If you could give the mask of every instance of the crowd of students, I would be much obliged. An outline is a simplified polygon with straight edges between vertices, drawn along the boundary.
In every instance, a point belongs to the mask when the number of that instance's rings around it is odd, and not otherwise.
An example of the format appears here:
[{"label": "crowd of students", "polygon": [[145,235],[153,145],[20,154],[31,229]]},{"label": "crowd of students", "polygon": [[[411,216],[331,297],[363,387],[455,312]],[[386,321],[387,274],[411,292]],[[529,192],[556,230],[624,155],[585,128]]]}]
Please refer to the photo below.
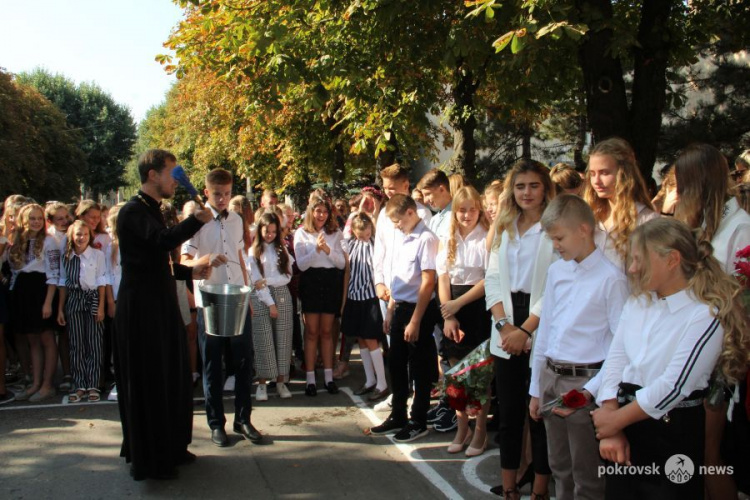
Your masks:
[{"label": "crowd of students", "polygon": [[[209,265],[214,269],[207,280],[176,283],[183,321],[187,327],[193,382],[202,376],[208,423],[216,446],[226,446],[223,391],[235,391],[235,431],[258,443],[263,437],[251,424],[253,382],[256,402],[267,401],[271,384],[281,399],[291,398],[290,371],[301,364],[308,398],[318,395],[317,367],[322,367],[324,390],[336,395],[337,381],[348,376],[351,349],[358,344],[366,381],[353,392],[391,413],[369,431],[372,436],[391,434],[396,442],[413,442],[433,430],[456,433],[446,451],[477,457],[488,447],[490,423],[497,428],[502,484],[491,491],[509,499],[520,498],[519,487],[530,482],[532,498],[547,499],[551,476],[557,498],[704,498],[736,498],[736,486],[730,474],[696,475],[686,483],[675,483],[665,476],[600,474],[601,461],[632,465],[662,464],[677,452],[699,465],[723,465],[722,436],[747,437],[747,369],[750,356],[750,327],[734,271],[737,252],[750,247],[750,151],[739,157],[731,173],[726,158],[712,145],[691,145],[663,172],[660,191],[650,192],[628,143],[614,137],[592,147],[585,174],[563,164],[551,168],[532,160],[520,159],[501,181],[493,181],[481,193],[458,176],[431,169],[411,191],[408,170],[396,164],[379,171],[382,188],[368,187],[350,200],[332,199],[323,189],[311,192],[301,224],[295,224],[295,211],[267,189],[255,214],[244,196],[232,197],[232,173],[218,168],[207,174],[205,196],[214,218],[172,254],[173,260],[189,266]],[[62,390],[70,403],[99,400],[111,376],[111,321],[116,308],[120,269],[116,225],[119,205],[109,209],[87,199],[72,207],[53,201],[43,207],[18,194],[5,199],[0,241],[5,284],[0,295],[0,404],[14,400],[46,401]],[[489,338],[495,369],[493,398],[473,415],[451,409],[445,395],[430,407],[440,375]],[[206,334],[199,285],[236,284],[252,287],[251,305],[244,331],[229,341]],[[577,410],[549,404],[572,389],[582,391],[586,405]],[[704,405],[708,387],[721,387],[726,396]],[[162,210],[168,226],[181,218],[167,203]],[[17,394],[6,388],[6,374],[19,378]],[[59,359],[64,378],[57,388],[54,383]],[[179,215],[185,217],[196,207],[189,201]],[[736,479],[747,465],[734,461]]]}]

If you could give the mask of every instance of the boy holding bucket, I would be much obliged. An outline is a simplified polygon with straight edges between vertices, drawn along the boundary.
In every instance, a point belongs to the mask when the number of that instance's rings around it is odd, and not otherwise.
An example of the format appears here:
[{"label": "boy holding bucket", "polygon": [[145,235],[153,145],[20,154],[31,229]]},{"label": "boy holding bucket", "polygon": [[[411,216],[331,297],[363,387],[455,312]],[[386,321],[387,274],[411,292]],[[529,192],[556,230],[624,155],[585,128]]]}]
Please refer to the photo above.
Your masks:
[{"label": "boy holding bucket", "polygon": [[[251,409],[251,388],[253,373],[253,347],[251,335],[251,319],[247,316],[241,336],[221,337],[207,334],[200,285],[221,285],[226,284],[247,286],[248,280],[243,253],[244,244],[242,219],[237,213],[227,210],[232,194],[232,174],[225,169],[214,169],[207,174],[205,193],[208,207],[214,215],[213,219],[202,227],[191,239],[184,243],[182,249],[183,263],[189,266],[195,263],[209,263],[215,268],[209,280],[194,281],[195,302],[198,312],[197,316],[199,343],[203,365],[203,381],[208,424],[211,429],[211,441],[221,448],[230,444],[224,428],[226,421],[223,404],[222,358],[226,341],[231,345],[231,361],[234,365],[236,378],[234,431],[254,443],[261,442],[262,436],[253,426],[250,419]],[[253,314],[249,307],[248,316]]]}]

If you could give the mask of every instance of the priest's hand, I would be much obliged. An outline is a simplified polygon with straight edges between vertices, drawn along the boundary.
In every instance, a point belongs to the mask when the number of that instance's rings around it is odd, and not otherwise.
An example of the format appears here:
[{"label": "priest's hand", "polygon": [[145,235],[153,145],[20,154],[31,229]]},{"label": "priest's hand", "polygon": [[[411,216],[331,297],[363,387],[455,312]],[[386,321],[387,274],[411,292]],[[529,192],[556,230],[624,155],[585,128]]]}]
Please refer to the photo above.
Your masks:
[{"label": "priest's hand", "polygon": [[213,213],[208,208],[202,209],[198,208],[193,214],[199,221],[205,224],[213,219]]},{"label": "priest's hand", "polygon": [[209,265],[200,264],[193,267],[192,274],[193,278],[200,280],[208,279],[210,276],[213,268]]}]

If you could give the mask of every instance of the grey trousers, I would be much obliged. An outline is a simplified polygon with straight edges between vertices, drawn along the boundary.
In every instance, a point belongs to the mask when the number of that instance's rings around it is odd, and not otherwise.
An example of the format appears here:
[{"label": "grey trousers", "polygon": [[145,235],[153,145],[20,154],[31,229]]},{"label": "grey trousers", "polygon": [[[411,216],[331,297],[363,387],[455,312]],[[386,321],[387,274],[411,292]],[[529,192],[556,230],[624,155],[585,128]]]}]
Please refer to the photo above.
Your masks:
[{"label": "grey trousers", "polygon": [[[599,443],[595,437],[595,432],[590,413],[597,406],[592,402],[589,406],[582,408],[565,418],[553,414],[544,418],[547,435],[549,464],[555,481],[555,495],[558,500],[602,500],[605,496],[605,479],[598,477],[598,466],[603,463],[599,453]],[[540,377],[540,406],[573,389],[581,390],[591,377],[558,375],[545,365]]]}]

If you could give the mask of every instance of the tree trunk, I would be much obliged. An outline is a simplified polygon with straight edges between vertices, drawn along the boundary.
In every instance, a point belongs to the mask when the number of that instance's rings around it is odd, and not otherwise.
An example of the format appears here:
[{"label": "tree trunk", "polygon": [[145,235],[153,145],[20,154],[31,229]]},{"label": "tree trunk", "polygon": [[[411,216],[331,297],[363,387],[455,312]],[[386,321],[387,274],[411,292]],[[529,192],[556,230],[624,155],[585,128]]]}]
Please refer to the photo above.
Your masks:
[{"label": "tree trunk", "polygon": [[[613,32],[610,27],[596,31],[591,30],[587,33],[578,51],[579,61],[583,72],[587,109],[587,117],[595,142],[614,136],[619,136],[629,140],[628,110],[625,85],[622,66],[620,60],[611,56],[609,51],[612,44]],[[577,0],[576,5],[579,12],[583,12],[583,6],[587,4],[589,12],[597,11],[603,17],[602,22],[611,21],[613,16],[611,0]],[[581,17],[586,23],[590,20],[585,17]]]},{"label": "tree trunk", "polygon": [[672,41],[668,26],[669,17],[673,2],[662,0],[648,0],[643,3],[638,33],[639,46],[634,47],[634,72],[631,111],[630,112],[630,136],[642,174],[646,180],[651,179],[656,158],[658,142],[662,121],[662,114],[665,106],[667,82],[666,73]]},{"label": "tree trunk", "polygon": [[474,73],[464,66],[460,59],[454,71],[454,85],[451,91],[455,107],[451,120],[454,142],[453,146],[454,152],[449,164],[451,171],[462,172],[469,183],[476,183],[476,141],[474,135],[477,126],[476,111],[473,101],[474,96],[479,84],[474,78]]},{"label": "tree trunk", "polygon": [[586,163],[583,159],[583,150],[586,144],[587,124],[586,115],[582,114],[577,117],[577,131],[574,149],[574,162],[576,170],[580,171],[584,171],[586,167]]},{"label": "tree trunk", "polygon": [[524,125],[521,131],[522,145],[522,152],[521,157],[525,159],[531,159],[531,145],[532,131],[529,125]]}]

